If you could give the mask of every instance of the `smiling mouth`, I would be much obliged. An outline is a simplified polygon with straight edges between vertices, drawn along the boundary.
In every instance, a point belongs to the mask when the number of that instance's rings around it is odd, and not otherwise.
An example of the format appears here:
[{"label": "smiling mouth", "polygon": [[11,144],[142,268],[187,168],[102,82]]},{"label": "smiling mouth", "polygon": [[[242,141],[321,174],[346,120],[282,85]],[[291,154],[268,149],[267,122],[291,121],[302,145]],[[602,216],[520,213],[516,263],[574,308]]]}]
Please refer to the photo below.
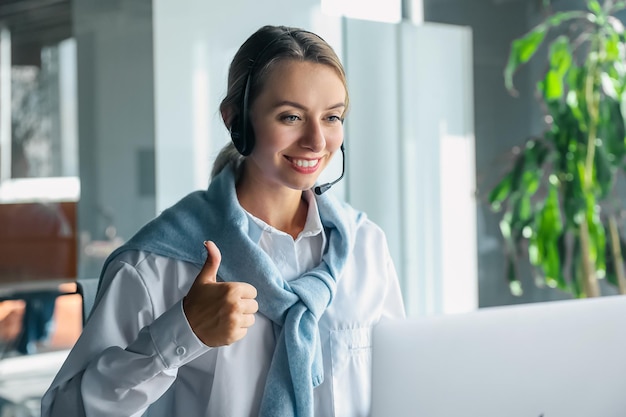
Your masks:
[{"label": "smiling mouth", "polygon": [[287,158],[293,165],[299,168],[303,168],[307,169],[315,168],[319,165],[320,159],[315,159],[311,160],[303,159]]}]

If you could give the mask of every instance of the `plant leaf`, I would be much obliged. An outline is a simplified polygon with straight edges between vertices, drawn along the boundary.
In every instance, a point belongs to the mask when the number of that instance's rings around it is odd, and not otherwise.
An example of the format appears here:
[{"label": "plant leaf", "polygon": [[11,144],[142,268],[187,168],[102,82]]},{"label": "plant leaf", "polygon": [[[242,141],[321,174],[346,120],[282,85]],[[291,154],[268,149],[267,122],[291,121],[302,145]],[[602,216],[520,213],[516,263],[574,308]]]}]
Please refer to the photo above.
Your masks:
[{"label": "plant leaf", "polygon": [[579,174],[578,163],[575,159],[571,160],[567,159],[565,175],[566,181],[562,182],[564,190],[563,189],[564,200],[563,204],[566,217],[567,227],[577,229],[584,218],[586,203],[582,189],[582,181]]},{"label": "plant leaf", "polygon": [[604,13],[600,4],[597,0],[588,0],[588,4],[587,4],[590,11],[597,15],[603,15]]},{"label": "plant leaf", "polygon": [[521,37],[512,42],[507,64],[504,71],[505,86],[512,95],[518,95],[514,85],[513,80],[513,76],[519,66],[528,62],[537,51],[539,47],[543,42],[547,33],[551,27],[555,27],[566,21],[583,18],[591,21],[594,16],[582,11],[570,11],[566,12],[558,12],[551,16]]},{"label": "plant leaf", "polygon": [[614,175],[615,169],[612,165],[608,157],[606,146],[596,146],[595,157],[595,162],[596,174],[594,180],[595,186],[599,191],[599,198],[602,199],[609,195],[613,188],[614,182]]},{"label": "plant leaf", "polygon": [[618,99],[618,94],[613,80],[608,73],[602,71],[601,76],[601,81],[602,91],[608,96],[613,99]]},{"label": "plant leaf", "polygon": [[544,81],[542,91],[543,89],[544,96],[547,101],[556,101],[560,100],[563,94],[563,79],[557,72],[553,70],[549,70],[546,74],[545,83]]},{"label": "plant leaf", "polygon": [[511,173],[509,173],[493,188],[488,197],[488,200],[491,206],[494,211],[499,211],[503,202],[509,197],[511,190]]},{"label": "plant leaf", "polygon": [[537,218],[537,245],[539,253],[538,259],[541,263],[542,269],[544,273],[546,282],[550,287],[555,287],[564,283],[564,279],[561,269],[561,261],[559,253],[559,239],[563,230],[558,198],[558,190],[556,185],[550,184],[548,195],[540,212]]},{"label": "plant leaf", "polygon": [[620,42],[619,37],[615,32],[606,40],[605,45],[606,59],[610,61],[614,61],[618,59],[620,55],[619,46]]},{"label": "plant leaf", "polygon": [[[625,130],[626,128],[626,92],[623,92],[619,101],[619,106],[622,119],[624,126]],[[626,137],[624,139],[626,142]]]},{"label": "plant leaf", "polygon": [[610,174],[614,175],[616,170],[626,153],[626,145],[624,140],[626,135],[626,127],[623,121],[620,109],[620,103],[607,97],[600,102],[598,131],[598,135],[601,139],[602,146],[597,148],[605,153],[600,156],[606,160],[600,162],[608,164],[612,170]]},{"label": "plant leaf", "polygon": [[565,75],[571,66],[573,60],[571,52],[570,43],[567,37],[562,35],[556,38],[550,45],[550,67],[562,77]]},{"label": "plant leaf", "polygon": [[587,12],[576,10],[572,11],[558,12],[551,16],[547,18],[543,24],[544,24],[550,27],[555,27],[566,21],[574,19],[583,19],[590,20],[594,17]]},{"label": "plant leaf", "polygon": [[505,80],[505,86],[509,91],[514,92],[515,90],[513,83],[513,76],[518,67],[530,60],[544,40],[548,29],[548,25],[539,25],[524,36],[513,41],[512,44],[507,65],[504,72]]},{"label": "plant leaf", "polygon": [[604,277],[606,272],[605,256],[606,242],[606,233],[598,212],[599,208],[594,197],[588,194],[588,200],[587,219],[589,234],[589,241],[590,261],[595,265],[596,273],[600,279]]}]

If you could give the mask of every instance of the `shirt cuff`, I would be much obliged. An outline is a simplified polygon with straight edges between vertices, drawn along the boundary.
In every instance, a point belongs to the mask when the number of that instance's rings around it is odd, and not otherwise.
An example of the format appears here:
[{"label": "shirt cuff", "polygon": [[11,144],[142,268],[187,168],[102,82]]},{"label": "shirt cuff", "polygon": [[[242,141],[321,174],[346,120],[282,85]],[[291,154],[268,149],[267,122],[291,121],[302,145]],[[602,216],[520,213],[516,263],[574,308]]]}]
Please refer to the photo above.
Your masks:
[{"label": "shirt cuff", "polygon": [[210,350],[211,348],[205,345],[195,334],[191,328],[184,313],[181,300],[163,314],[149,326],[149,331],[156,349],[167,368],[177,368],[191,361]]}]

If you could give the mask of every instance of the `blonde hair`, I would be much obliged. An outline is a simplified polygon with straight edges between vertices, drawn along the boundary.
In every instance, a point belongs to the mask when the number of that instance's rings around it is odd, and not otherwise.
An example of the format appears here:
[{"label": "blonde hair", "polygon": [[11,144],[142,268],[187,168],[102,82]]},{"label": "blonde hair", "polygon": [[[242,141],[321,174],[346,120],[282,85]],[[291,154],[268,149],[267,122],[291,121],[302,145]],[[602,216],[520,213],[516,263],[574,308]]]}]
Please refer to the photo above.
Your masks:
[{"label": "blonde hair", "polygon": [[211,178],[213,178],[223,170],[227,166],[231,164],[237,167],[242,163],[245,157],[239,153],[232,142],[229,142],[222,148],[214,161],[211,173]]}]

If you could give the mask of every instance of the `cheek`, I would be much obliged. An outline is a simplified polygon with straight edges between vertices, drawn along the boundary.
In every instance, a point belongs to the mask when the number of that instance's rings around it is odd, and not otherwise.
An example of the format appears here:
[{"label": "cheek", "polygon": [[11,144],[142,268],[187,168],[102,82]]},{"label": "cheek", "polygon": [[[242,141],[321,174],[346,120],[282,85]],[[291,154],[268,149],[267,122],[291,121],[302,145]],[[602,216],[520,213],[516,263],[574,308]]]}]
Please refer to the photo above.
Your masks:
[{"label": "cheek", "polygon": [[327,148],[330,152],[334,152],[338,150],[343,142],[344,136],[343,128],[333,130],[328,132],[326,136]]},{"label": "cheek", "polygon": [[298,138],[297,133],[289,129],[278,127],[264,126],[257,129],[255,129],[255,147],[259,147],[263,148],[263,153],[273,153],[281,151],[292,144]]}]

